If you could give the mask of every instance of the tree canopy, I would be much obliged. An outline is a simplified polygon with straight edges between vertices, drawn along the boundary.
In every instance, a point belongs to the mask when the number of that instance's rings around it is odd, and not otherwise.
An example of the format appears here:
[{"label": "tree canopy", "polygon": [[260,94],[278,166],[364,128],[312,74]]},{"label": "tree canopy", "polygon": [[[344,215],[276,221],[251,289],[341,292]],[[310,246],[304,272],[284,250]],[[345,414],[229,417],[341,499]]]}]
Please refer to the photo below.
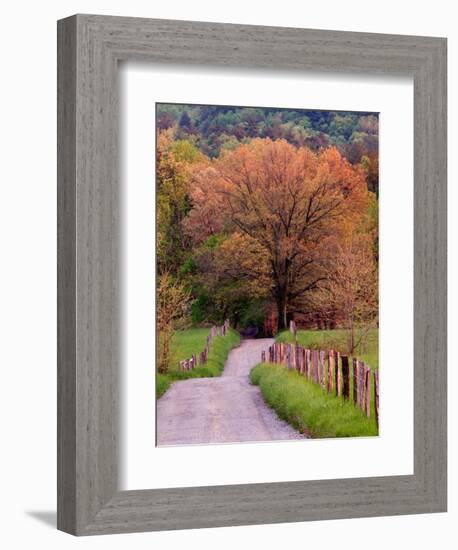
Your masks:
[{"label": "tree canopy", "polygon": [[[294,315],[315,312],[325,316],[350,315],[342,297],[344,282],[343,271],[364,261],[366,293],[377,294],[373,274],[377,264],[378,116],[370,113],[345,113],[339,112],[177,105],[161,105],[157,109],[157,255],[158,271],[183,284],[191,298],[191,316],[195,323],[222,321],[229,316],[233,324],[261,323],[268,313],[275,309],[279,328],[285,327]],[[356,292],[352,299],[361,301],[364,293]],[[376,318],[376,309],[372,308],[366,318]],[[326,295],[328,306],[322,307]]]}]

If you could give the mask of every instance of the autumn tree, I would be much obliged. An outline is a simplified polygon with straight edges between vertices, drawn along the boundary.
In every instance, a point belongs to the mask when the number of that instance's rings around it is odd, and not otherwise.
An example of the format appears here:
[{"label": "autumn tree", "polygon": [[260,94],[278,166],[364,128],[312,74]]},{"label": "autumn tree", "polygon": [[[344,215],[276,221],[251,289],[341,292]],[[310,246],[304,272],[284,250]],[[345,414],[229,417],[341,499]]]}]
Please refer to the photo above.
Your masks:
[{"label": "autumn tree", "polygon": [[373,244],[370,234],[353,232],[344,240],[331,239],[326,245],[329,251],[328,272],[326,280],[314,294],[315,306],[324,318],[333,317],[337,314],[340,318],[347,335],[347,350],[349,354],[353,354],[354,350],[363,343],[370,328],[376,326],[378,321],[378,272],[376,260],[373,253]]},{"label": "autumn tree", "polygon": [[156,315],[157,337],[157,358],[158,372],[163,373],[167,373],[170,361],[170,346],[174,333],[176,327],[185,319],[190,303],[190,295],[182,283],[172,277],[167,271],[158,276],[156,298]]},{"label": "autumn tree", "polygon": [[193,305],[193,318],[206,318],[212,322],[220,322],[224,319],[229,318],[233,326],[245,326],[250,323],[262,324],[265,312],[264,305],[271,294],[271,281],[268,257],[264,249],[260,247],[256,241],[247,235],[237,232],[226,235],[221,234],[209,238],[200,245],[195,247],[193,257],[196,269],[192,277],[192,287],[197,296],[196,300]]},{"label": "autumn tree", "polygon": [[182,223],[190,209],[189,194],[190,168],[195,164],[203,161],[204,157],[191,142],[184,140],[173,140],[173,130],[158,133],[156,160],[157,169],[156,174],[157,209],[156,238],[158,265],[160,270],[170,270],[176,272],[182,261],[189,242],[184,232]]},{"label": "autumn tree", "polygon": [[[323,241],[332,234],[336,237],[345,236],[358,222],[367,202],[367,191],[364,171],[360,166],[354,167],[334,147],[314,152],[305,147],[296,147],[283,140],[255,139],[248,143],[221,153],[219,157],[194,173],[191,200],[193,207],[186,222],[188,234],[198,240],[215,232],[231,230],[249,239],[258,248],[258,255],[266,260],[269,290],[278,310],[279,328],[286,328],[290,316],[307,293],[318,288],[320,282],[326,279],[325,261],[327,251],[323,249]],[[255,279],[260,265],[247,263],[247,268]]]}]

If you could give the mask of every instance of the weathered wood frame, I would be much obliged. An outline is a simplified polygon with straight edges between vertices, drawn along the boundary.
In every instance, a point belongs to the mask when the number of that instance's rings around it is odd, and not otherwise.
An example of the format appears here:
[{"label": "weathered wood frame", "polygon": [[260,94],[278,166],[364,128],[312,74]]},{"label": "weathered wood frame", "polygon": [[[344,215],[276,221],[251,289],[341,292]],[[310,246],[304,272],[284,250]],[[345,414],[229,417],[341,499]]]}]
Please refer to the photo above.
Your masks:
[{"label": "weathered wood frame", "polygon": [[[446,90],[446,40],[442,38],[374,34],[83,15],[77,15],[58,22],[58,529],[80,535],[314,520],[368,516],[438,512],[446,510]],[[414,78],[415,161],[414,232],[414,338],[414,475],[132,491],[118,491],[118,204],[118,60],[141,60],[169,63],[182,63],[242,67],[258,67],[296,71],[312,70],[410,75]]]}]

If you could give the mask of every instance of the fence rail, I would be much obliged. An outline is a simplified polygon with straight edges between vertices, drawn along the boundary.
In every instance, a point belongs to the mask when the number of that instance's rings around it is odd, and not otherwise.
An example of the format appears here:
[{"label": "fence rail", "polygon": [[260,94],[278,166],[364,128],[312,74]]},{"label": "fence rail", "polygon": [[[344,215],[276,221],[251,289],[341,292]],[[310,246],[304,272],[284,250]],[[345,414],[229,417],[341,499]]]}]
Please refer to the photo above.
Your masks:
[{"label": "fence rail", "polygon": [[208,359],[208,357],[212,340],[217,336],[225,336],[230,328],[229,320],[225,320],[222,326],[213,326],[211,327],[209,335],[207,336],[206,345],[203,351],[198,354],[194,354],[191,358],[180,361],[179,366],[180,371],[189,371],[193,369],[198,366],[205,365]]},{"label": "fence rail", "polygon": [[[261,361],[280,364],[289,369],[296,370],[307,378],[318,384],[329,393],[347,400],[352,399],[354,405],[358,407],[369,417],[371,413],[371,396],[373,395],[376,424],[379,420],[379,375],[377,369],[372,375],[370,367],[356,358],[352,358],[352,364],[350,369],[349,357],[334,350],[310,350],[298,345],[276,342],[268,350],[261,353]],[[354,388],[350,396],[351,385]]]}]

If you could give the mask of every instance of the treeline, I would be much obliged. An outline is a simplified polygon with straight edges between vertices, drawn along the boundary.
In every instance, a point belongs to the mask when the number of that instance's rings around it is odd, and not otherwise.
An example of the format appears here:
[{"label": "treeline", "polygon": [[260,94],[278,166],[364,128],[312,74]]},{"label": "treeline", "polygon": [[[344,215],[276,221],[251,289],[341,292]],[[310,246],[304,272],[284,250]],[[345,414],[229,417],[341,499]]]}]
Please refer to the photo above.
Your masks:
[{"label": "treeline", "polygon": [[283,139],[298,147],[306,147],[316,152],[334,145],[352,165],[363,163],[367,174],[368,189],[378,195],[378,115],[373,113],[311,110],[299,110],[272,108],[163,104],[157,104],[157,126],[159,130],[176,129],[175,139],[189,140],[205,155],[212,158],[219,156],[221,150],[232,149],[255,138]]}]

